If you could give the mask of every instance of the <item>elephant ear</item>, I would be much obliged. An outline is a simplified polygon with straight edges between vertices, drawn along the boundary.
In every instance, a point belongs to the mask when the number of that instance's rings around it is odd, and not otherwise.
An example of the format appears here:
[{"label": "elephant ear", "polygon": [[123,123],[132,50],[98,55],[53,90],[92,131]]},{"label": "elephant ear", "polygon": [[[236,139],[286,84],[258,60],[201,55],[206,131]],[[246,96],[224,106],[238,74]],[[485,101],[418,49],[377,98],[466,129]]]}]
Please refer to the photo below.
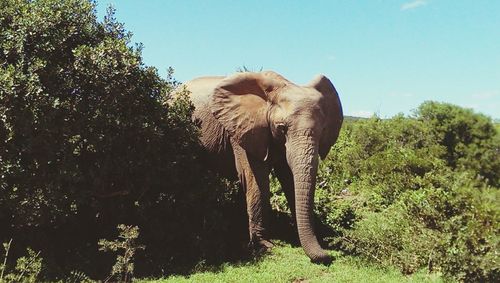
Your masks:
[{"label": "elephant ear", "polygon": [[321,106],[323,112],[326,118],[326,125],[321,137],[319,147],[319,154],[321,159],[325,159],[331,147],[336,141],[338,137],[343,120],[343,112],[338,94],[335,88],[329,79],[323,75],[319,75],[310,82],[308,86],[313,87],[323,95]]},{"label": "elephant ear", "polygon": [[215,89],[210,104],[211,111],[216,118],[229,133],[234,140],[246,151],[260,160],[264,160],[267,158],[270,135],[269,127],[267,119],[268,105],[268,100],[267,93],[270,89],[269,79],[264,78],[260,73],[239,73],[223,79]]}]

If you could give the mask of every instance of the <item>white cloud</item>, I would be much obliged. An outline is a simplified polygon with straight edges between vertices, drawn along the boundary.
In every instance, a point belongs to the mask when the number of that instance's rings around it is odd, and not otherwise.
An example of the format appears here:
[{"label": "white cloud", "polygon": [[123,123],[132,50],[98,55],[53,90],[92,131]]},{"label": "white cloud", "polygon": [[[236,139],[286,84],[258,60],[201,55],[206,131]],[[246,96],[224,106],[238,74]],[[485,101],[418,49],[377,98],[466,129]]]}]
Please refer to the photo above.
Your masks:
[{"label": "white cloud", "polygon": [[476,103],[468,103],[460,105],[463,106],[461,107],[472,109],[476,111],[479,111],[480,107],[480,105]]},{"label": "white cloud", "polygon": [[427,2],[423,0],[416,0],[414,1],[409,2],[402,4],[402,5],[400,9],[402,11],[409,10],[424,6],[428,3]]},{"label": "white cloud", "polygon": [[357,110],[359,111],[355,111],[348,116],[350,116],[366,118],[371,118],[374,114],[374,112],[373,111],[361,110]]},{"label": "white cloud", "polygon": [[479,92],[472,94],[472,98],[474,99],[487,100],[495,98],[500,97],[500,91],[496,91],[492,90],[491,91],[487,91]]},{"label": "white cloud", "polygon": [[486,91],[481,91],[473,93],[467,96],[461,104],[462,106],[474,109],[475,111],[483,113],[497,119],[499,118],[500,100],[500,90],[484,90]]},{"label": "white cloud", "polygon": [[332,55],[328,55],[327,58],[327,60],[332,61],[333,61],[337,58],[336,57]]}]

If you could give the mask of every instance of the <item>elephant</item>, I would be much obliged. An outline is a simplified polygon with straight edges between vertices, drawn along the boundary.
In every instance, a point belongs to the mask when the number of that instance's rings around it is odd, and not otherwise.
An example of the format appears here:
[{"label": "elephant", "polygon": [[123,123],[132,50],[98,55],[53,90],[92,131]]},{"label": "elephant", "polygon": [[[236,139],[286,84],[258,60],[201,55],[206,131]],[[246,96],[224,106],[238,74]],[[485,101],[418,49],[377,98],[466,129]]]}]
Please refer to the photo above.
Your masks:
[{"label": "elephant", "polygon": [[319,158],[324,159],[337,139],[343,120],[342,106],[336,89],[327,77],[319,75],[305,86],[296,85],[272,70],[261,72],[240,72],[229,76],[209,77],[199,77],[183,84],[188,91],[195,108],[193,116],[200,124],[200,140],[208,155],[212,165],[227,176],[233,175],[238,178],[245,193],[249,226],[250,242],[255,247],[270,248],[274,245],[267,239],[267,215],[271,208],[270,201],[269,176],[273,169],[281,185],[293,216],[296,222],[300,243],[307,256],[315,263],[329,263],[333,260],[320,246],[313,228],[313,204]]}]

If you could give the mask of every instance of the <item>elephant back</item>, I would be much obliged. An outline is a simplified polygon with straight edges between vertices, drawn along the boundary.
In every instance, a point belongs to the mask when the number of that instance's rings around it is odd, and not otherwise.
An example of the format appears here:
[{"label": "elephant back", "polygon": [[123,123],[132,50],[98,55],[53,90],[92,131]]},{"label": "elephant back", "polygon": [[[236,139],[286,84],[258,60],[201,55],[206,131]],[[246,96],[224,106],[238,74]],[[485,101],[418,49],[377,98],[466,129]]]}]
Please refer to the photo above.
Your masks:
[{"label": "elephant back", "polygon": [[224,77],[213,76],[211,77],[203,77],[197,78],[187,82],[180,86],[176,93],[179,93],[186,89],[190,92],[190,98],[196,108],[203,106],[207,103],[212,95],[215,88]]}]

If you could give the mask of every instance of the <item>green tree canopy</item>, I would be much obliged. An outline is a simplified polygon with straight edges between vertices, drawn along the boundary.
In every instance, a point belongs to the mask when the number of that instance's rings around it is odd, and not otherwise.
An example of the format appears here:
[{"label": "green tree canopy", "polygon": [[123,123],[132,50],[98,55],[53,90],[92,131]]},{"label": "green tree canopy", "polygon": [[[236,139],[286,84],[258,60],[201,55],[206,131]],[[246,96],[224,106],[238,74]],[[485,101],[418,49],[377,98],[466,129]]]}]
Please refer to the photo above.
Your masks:
[{"label": "green tree canopy", "polygon": [[418,119],[426,124],[431,129],[441,145],[447,149],[443,157],[452,168],[457,168],[474,172],[479,178],[486,178],[489,183],[496,186],[500,185],[499,181],[500,163],[500,137],[491,118],[479,113],[475,113],[470,109],[463,108],[447,103],[441,103],[429,101],[419,106],[415,113]]},{"label": "green tree canopy", "polygon": [[[172,78],[161,79],[155,68],[146,66],[141,59],[141,46],[131,44],[131,34],[114,18],[112,8],[102,22],[97,19],[94,2],[86,0],[0,0],[0,239],[10,238],[40,248],[55,268],[62,268],[73,260],[83,269],[91,270],[90,274],[99,274],[96,264],[97,239],[109,237],[118,223],[138,225],[147,248],[145,258],[156,256],[157,260],[141,265],[160,270],[179,258],[184,262],[215,253],[208,252],[224,242],[223,236],[213,241],[219,228],[229,224],[220,220],[208,227],[203,224],[207,217],[220,217],[217,211],[224,208],[223,202],[232,196],[217,192],[225,188],[216,177],[210,175],[199,164],[198,128],[191,121],[192,106],[185,95],[173,100],[168,94],[177,86]],[[212,207],[213,216],[204,215],[205,207]]]},{"label": "green tree canopy", "polygon": [[181,149],[187,137],[196,133],[189,126],[189,116],[168,115],[168,109],[161,103],[173,85],[161,79],[154,68],[143,66],[139,47],[130,47],[130,35],[124,31],[123,26],[115,21],[110,12],[102,24],[96,20],[93,2],[77,0],[64,1],[50,0],[29,1],[10,0],[1,2],[0,23],[0,91],[0,138],[1,182],[3,190],[9,191],[8,199],[0,198],[3,208],[18,204],[10,221],[18,225],[39,225],[52,223],[56,217],[78,212],[79,199],[133,194],[148,190],[172,175],[168,172],[176,158],[173,152]]}]

